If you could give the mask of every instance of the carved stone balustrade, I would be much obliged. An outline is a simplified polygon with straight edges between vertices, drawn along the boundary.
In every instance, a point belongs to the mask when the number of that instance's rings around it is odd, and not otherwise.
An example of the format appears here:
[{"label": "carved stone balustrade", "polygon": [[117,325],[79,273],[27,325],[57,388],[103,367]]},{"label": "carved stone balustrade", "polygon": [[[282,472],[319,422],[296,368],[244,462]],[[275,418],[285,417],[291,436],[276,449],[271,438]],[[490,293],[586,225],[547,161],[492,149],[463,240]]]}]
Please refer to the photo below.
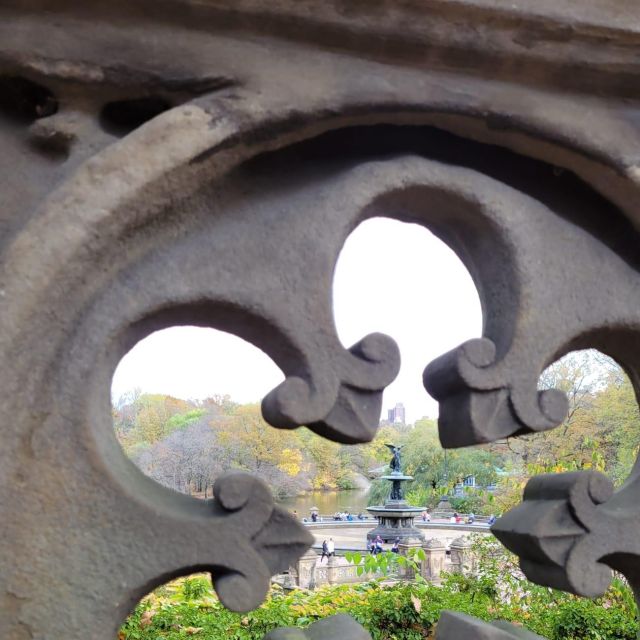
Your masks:
[{"label": "carved stone balustrade", "polygon": [[[209,571],[222,602],[234,610],[251,610],[263,600],[272,574],[286,570],[311,544],[311,536],[274,503],[262,482],[237,474],[219,478],[213,502],[175,494],[142,475],[124,455],[113,433],[109,385],[118,362],[137,342],[158,329],[190,324],[229,331],[267,352],[286,378],[262,400],[263,417],[275,428],[306,426],[337,443],[369,442],[376,433],[384,390],[401,367],[394,338],[373,332],[346,349],[337,336],[331,305],[334,267],[348,235],[364,220],[380,215],[425,226],[455,251],[474,278],[484,313],[483,332],[426,366],[423,384],[440,403],[439,437],[450,448],[552,429],[563,421],[568,403],[560,390],[538,390],[540,372],[571,349],[596,348],[617,360],[640,391],[640,7],[636,0],[420,0],[349,2],[341,0],[132,0],[123,4],[72,0],[6,0],[0,8],[0,636],[8,640],[111,640],[136,601],[163,582],[196,571]],[[638,592],[638,467],[618,491],[594,472],[531,480],[522,505],[495,525],[496,535],[516,551],[529,578],[588,596],[603,591],[610,567],[623,572]],[[523,632],[445,615],[437,638],[524,638]],[[366,637],[345,620],[280,632],[280,637]],[[415,273],[417,283],[439,274]]]}]

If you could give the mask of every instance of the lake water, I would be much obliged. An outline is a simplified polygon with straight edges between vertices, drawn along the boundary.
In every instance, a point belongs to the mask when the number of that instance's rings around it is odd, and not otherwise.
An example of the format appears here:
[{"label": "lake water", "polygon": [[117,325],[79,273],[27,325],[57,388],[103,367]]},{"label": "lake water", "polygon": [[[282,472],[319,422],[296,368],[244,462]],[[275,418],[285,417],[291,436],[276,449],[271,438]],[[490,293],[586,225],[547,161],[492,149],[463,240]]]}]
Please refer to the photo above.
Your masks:
[{"label": "lake water", "polygon": [[279,501],[280,505],[291,511],[297,510],[299,517],[309,517],[311,507],[318,507],[320,514],[331,515],[337,511],[347,511],[356,515],[361,511],[364,513],[367,505],[367,490],[357,489],[346,491],[313,491],[293,498],[289,498]]}]

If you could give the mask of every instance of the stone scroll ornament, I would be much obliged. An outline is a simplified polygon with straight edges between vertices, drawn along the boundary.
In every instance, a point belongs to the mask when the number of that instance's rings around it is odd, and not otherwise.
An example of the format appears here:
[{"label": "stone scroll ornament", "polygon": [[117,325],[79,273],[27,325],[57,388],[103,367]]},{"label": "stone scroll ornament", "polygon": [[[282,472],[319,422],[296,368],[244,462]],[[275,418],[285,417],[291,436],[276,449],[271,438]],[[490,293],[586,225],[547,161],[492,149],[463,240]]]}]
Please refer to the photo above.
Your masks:
[{"label": "stone scroll ornament", "polygon": [[275,506],[269,489],[262,481],[248,474],[235,472],[224,475],[218,479],[214,486],[214,504],[224,517],[216,528],[216,539],[221,538],[219,543],[212,541],[212,557],[202,564],[212,566],[211,570],[213,585],[221,601],[227,608],[237,611],[248,611],[259,605],[267,595],[272,575],[285,565],[298,557],[314,540],[310,533],[284,510]]},{"label": "stone scroll ornament", "polygon": [[[3,161],[0,185],[0,422],[0,639],[108,640],[142,596],[175,577],[208,570],[223,603],[234,610],[252,609],[264,598],[271,574],[287,568],[312,542],[300,525],[274,504],[263,483],[238,475],[219,479],[213,503],[175,494],[142,475],[126,458],[113,433],[109,390],[114,370],[126,352],[152,332],[178,324],[209,327],[233,333],[264,351],[282,371],[285,380],[262,400],[263,416],[277,429],[305,426],[334,441],[351,443],[371,441],[378,426],[383,391],[399,371],[399,350],[391,338],[375,332],[344,346],[339,339],[331,307],[333,277],[339,254],[350,233],[364,220],[380,215],[426,226],[457,252],[476,282],[484,310],[484,335],[437,360],[425,373],[426,388],[441,402],[441,437],[451,447],[551,428],[562,420],[567,403],[559,392],[536,390],[540,370],[569,349],[593,345],[620,359],[636,384],[639,378],[637,225],[639,184],[637,119],[632,100],[616,103],[616,91],[635,92],[637,71],[634,49],[618,14],[560,39],[547,37],[544,47],[521,45],[529,39],[566,31],[576,20],[528,15],[516,7],[472,10],[469,19],[481,29],[460,28],[460,3],[442,2],[427,21],[417,3],[375,3],[354,13],[334,2],[276,3],[165,2],[160,13],[147,0],[110,7],[72,0],[34,11],[24,2],[5,3],[0,20],[0,157]],[[528,572],[549,568],[558,580],[580,588],[572,563],[623,562],[631,543],[620,534],[622,557],[597,544],[605,534],[588,514],[607,510],[618,523],[633,512],[632,485],[602,503],[602,491],[568,485],[529,493],[522,509],[544,512]],[[574,208],[578,179],[559,192],[559,213],[542,198],[552,188],[551,164],[566,168],[616,203],[600,214],[601,197],[593,190]],[[474,639],[493,627],[460,619],[442,625],[438,633]],[[321,623],[292,637],[365,637],[351,625],[342,635]],[[358,152],[334,145],[348,139],[352,127],[367,144]],[[525,533],[513,524],[510,544],[524,550]],[[494,159],[498,148],[511,154],[501,177]],[[532,175],[519,159],[546,164]],[[425,128],[437,136],[416,150]],[[529,62],[541,84],[527,86]],[[567,92],[567,81],[579,90],[580,100]],[[507,65],[494,64],[504,46]],[[408,145],[384,145],[387,136]]]},{"label": "stone scroll ornament", "polygon": [[[530,202],[513,209],[508,217],[493,214],[494,246],[481,256],[482,273],[476,279],[483,309],[484,337],[470,340],[438,358],[426,367],[423,377],[425,388],[440,403],[439,430],[442,445],[450,448],[490,442],[509,437],[553,429],[563,421],[569,408],[566,396],[557,389],[539,390],[537,381],[545,368],[569,351],[586,348],[597,348],[616,359],[625,367],[636,387],[640,389],[640,309],[640,275],[637,259],[616,251],[589,231],[571,223],[537,203]],[[594,282],[603,296],[593,296]],[[472,265],[469,271],[479,273]]]},{"label": "stone scroll ornament", "polygon": [[640,523],[640,510],[638,506],[639,477],[636,469],[623,487],[615,493],[611,481],[603,474],[593,471],[541,475],[531,479],[525,488],[523,502],[497,521],[491,530],[503,544],[519,556],[521,568],[527,577],[534,582],[584,596],[595,597],[604,594],[612,577],[611,569],[617,570],[627,577],[636,594],[640,593],[640,584],[637,564],[640,557],[640,540],[637,534]]},{"label": "stone scroll ornament", "polygon": [[[331,306],[331,284],[338,255],[351,231],[364,219],[384,215],[425,225],[456,249],[477,282],[485,310],[485,337],[442,359],[427,375],[428,386],[443,403],[441,431],[448,446],[484,441],[531,426],[547,428],[563,418],[564,405],[558,392],[537,395],[537,374],[554,353],[573,336],[578,320],[599,313],[577,295],[588,283],[563,250],[561,239],[570,235],[576,253],[594,254],[588,265],[609,288],[611,304],[601,311],[631,323],[632,311],[624,306],[639,283],[632,267],[581,229],[556,216],[541,203],[478,172],[407,155],[352,165],[348,163],[303,183],[294,171],[273,171],[269,161],[236,171],[214,187],[207,185],[178,201],[173,198],[153,230],[153,238],[130,230],[130,209],[110,213],[101,232],[91,235],[92,215],[101,216],[101,207],[83,209],[77,236],[86,232],[97,245],[81,269],[65,262],[68,240],[22,265],[34,287],[53,281],[42,293],[48,314],[24,325],[32,310],[27,304],[13,306],[14,339],[0,342],[13,373],[1,390],[16,430],[6,441],[13,448],[8,465],[20,477],[27,466],[55,486],[83,486],[73,501],[56,498],[56,510],[41,510],[41,492],[32,484],[14,483],[6,501],[9,513],[7,539],[22,539],[25,531],[61,531],[49,537],[27,587],[34,598],[11,610],[10,629],[25,623],[37,630],[56,623],[55,635],[77,640],[88,624],[99,624],[105,638],[147,592],[176,576],[208,569],[224,604],[240,611],[257,606],[266,594],[270,574],[286,568],[312,542],[300,527],[275,506],[260,482],[241,479],[222,483],[215,506],[171,493],[144,477],[126,460],[113,435],[108,393],[111,377],[120,358],[140,339],[167,326],[191,324],[230,331],[265,351],[283,371],[286,380],[263,399],[263,415],[274,427],[291,428],[306,424],[323,436],[342,442],[370,441],[378,425],[382,390],[399,368],[398,348],[390,337],[372,333],[346,349],[336,335]],[[48,600],[55,583],[70,572],[82,577],[87,566],[112,568],[95,581],[89,606],[79,608],[76,617],[50,620],[45,608],[30,604]],[[555,332],[550,317],[551,293],[528,274],[543,265],[573,276],[575,316],[557,304],[567,315]],[[33,223],[44,238],[68,218],[74,184],[65,186],[44,216]],[[16,301],[23,276],[17,268],[5,275],[5,296]],[[34,406],[29,387],[19,386],[18,368],[45,391]],[[60,605],[71,607],[87,590],[74,586]],[[28,590],[17,578],[8,587],[21,598]],[[18,548],[10,558],[28,563],[31,551]],[[54,295],[58,280],[67,282],[64,297]],[[128,260],[113,264],[113,246]],[[18,262],[29,246],[12,248]],[[48,386],[50,370],[56,370],[57,387]],[[26,423],[30,428],[28,441],[17,430]],[[78,539],[68,544],[69,529]],[[38,350],[28,347],[38,337]]]},{"label": "stone scroll ornament", "polygon": [[[569,402],[559,389],[539,390],[538,379],[547,366],[569,351],[595,347],[616,359],[625,368],[638,394],[640,388],[640,272],[636,258],[615,247],[607,238],[570,223],[563,217],[535,205],[512,212],[511,219],[496,220],[502,250],[485,255],[486,266],[494,265],[497,279],[506,273],[508,281],[488,292],[478,280],[484,315],[484,335],[446,353],[427,366],[423,378],[426,389],[440,402],[439,431],[442,445],[449,448],[492,442],[500,439],[553,429],[564,420]],[[522,503],[499,520],[491,529],[499,540],[519,557],[523,572],[531,581],[591,598],[603,594],[610,582],[612,568],[626,575],[637,597],[640,592],[640,547],[639,528],[640,462],[636,464],[630,476],[618,492],[604,475],[593,471],[538,476],[528,482]],[[485,637],[471,625],[466,632],[463,621],[447,622],[446,629],[459,628],[460,638]]]}]

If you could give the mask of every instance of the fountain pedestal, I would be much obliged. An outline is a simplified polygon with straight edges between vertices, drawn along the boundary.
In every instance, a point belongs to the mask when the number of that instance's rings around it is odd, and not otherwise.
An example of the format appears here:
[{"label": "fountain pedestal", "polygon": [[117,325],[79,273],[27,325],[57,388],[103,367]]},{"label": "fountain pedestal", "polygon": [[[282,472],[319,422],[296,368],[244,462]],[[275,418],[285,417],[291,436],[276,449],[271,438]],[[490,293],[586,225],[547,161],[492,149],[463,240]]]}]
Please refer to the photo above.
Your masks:
[{"label": "fountain pedestal", "polygon": [[384,542],[392,542],[399,538],[401,542],[414,541],[424,541],[424,534],[414,526],[414,520],[425,508],[409,506],[404,498],[402,483],[413,480],[413,476],[406,476],[399,472],[394,472],[381,478],[392,482],[392,488],[389,497],[383,506],[370,506],[366,510],[377,518],[378,524],[375,528],[367,533],[367,540],[372,541],[379,535]]}]

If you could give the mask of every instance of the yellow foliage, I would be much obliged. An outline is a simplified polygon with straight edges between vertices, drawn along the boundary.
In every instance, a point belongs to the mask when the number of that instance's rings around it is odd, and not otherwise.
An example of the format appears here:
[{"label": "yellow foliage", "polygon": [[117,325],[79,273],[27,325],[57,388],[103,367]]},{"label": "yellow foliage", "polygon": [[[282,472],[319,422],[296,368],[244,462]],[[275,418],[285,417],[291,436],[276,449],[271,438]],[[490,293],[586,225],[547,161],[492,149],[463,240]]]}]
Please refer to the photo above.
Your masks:
[{"label": "yellow foliage", "polygon": [[302,452],[298,449],[293,449],[285,448],[282,452],[282,461],[277,465],[279,469],[286,473],[290,476],[294,477],[300,474],[303,458]]},{"label": "yellow foliage", "polygon": [[293,477],[300,473],[303,462],[303,454],[301,450],[301,444],[297,434],[292,431],[273,428],[263,420],[259,406],[255,404],[239,406],[226,420],[212,424],[217,431],[219,443],[229,447],[236,449],[248,470],[259,472],[262,467],[267,466],[276,467]]}]

